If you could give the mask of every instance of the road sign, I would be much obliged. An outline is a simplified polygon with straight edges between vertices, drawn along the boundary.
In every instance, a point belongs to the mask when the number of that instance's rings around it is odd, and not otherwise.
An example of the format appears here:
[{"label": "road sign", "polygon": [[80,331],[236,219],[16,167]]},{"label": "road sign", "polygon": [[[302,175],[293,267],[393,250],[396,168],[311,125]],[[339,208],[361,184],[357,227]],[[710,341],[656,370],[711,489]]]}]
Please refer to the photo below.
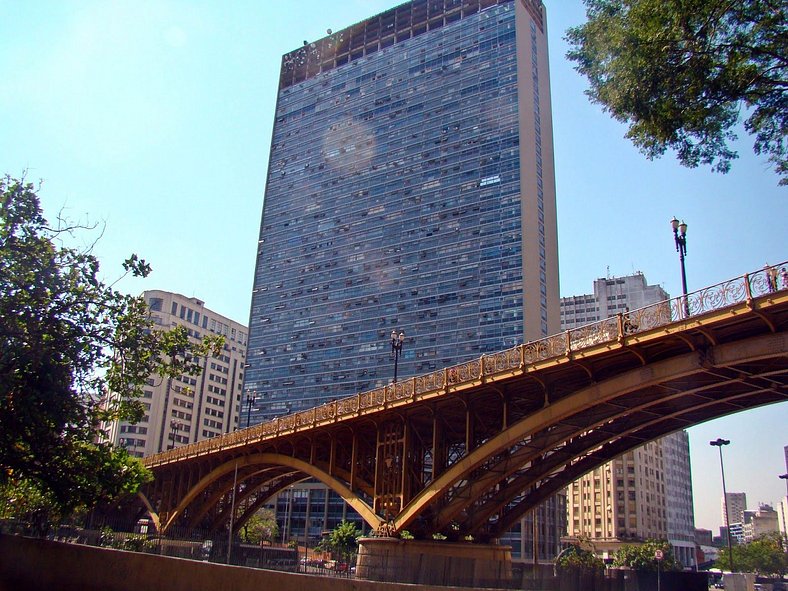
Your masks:
[{"label": "road sign", "polygon": [[664,554],[662,550],[658,549],[655,552],[655,556],[654,556],[657,561],[659,561],[663,560],[664,556]]}]

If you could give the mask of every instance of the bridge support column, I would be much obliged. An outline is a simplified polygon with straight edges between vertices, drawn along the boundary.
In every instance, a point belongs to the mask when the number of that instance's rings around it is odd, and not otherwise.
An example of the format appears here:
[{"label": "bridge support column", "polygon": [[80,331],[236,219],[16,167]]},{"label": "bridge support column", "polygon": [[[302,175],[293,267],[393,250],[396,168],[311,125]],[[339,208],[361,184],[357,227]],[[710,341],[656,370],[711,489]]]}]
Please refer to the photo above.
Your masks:
[{"label": "bridge support column", "polygon": [[475,544],[460,542],[454,543],[434,541],[404,540],[393,538],[360,538],[359,543],[356,577],[367,580],[431,585],[506,588],[512,579],[511,546]]}]

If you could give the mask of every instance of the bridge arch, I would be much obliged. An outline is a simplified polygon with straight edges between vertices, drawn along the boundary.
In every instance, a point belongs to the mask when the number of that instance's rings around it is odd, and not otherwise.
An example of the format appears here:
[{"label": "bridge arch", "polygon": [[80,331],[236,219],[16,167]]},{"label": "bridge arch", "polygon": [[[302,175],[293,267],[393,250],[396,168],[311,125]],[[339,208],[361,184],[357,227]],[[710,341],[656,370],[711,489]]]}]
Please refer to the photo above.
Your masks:
[{"label": "bridge arch", "polygon": [[[533,507],[537,502],[589,470],[642,443],[694,424],[747,408],[788,400],[788,346],[783,332],[788,324],[788,290],[771,292],[748,276],[691,295],[691,317],[686,316],[685,299],[666,302],[633,313],[635,330],[622,331],[622,318],[600,322],[407,380],[397,389],[388,386],[223,436],[170,450],[146,460],[157,476],[144,490],[167,528],[175,522],[192,527],[228,520],[234,468],[238,465],[243,500],[233,521],[239,523],[260,503],[291,483],[311,475],[341,495],[373,529],[379,526],[388,507],[386,530],[410,529],[415,533],[435,533],[455,521],[475,537],[495,537],[496,530]],[[395,421],[401,429],[386,435]]]},{"label": "bridge arch", "polygon": [[377,516],[369,505],[351,491],[344,483],[322,470],[300,459],[281,454],[271,453],[255,453],[228,460],[213,469],[196,483],[183,497],[172,512],[167,515],[167,520],[161,530],[163,534],[173,524],[184,511],[208,486],[222,477],[234,472],[236,468],[260,465],[271,465],[289,467],[303,473],[307,477],[312,477],[320,481],[341,496],[362,518],[372,529],[377,529],[383,521]]},{"label": "bridge arch", "polygon": [[[717,368],[724,368],[775,357],[786,357],[786,337],[783,332],[752,338],[746,341],[719,345],[650,364],[593,384],[547,406],[508,427],[458,461],[414,497],[395,518],[394,525],[398,531],[404,529],[430,505],[442,500],[458,482],[464,482],[463,492],[445,506],[438,509],[435,524],[438,529],[444,528],[484,492],[498,486],[521,466],[550,450],[560,448],[580,436],[637,410],[644,410],[718,386],[722,382],[742,379],[741,375],[723,376],[708,385],[649,398],[634,407],[624,407],[619,411],[602,414],[592,421],[558,433],[549,441],[550,447],[511,454],[484,477],[470,477],[487,459],[515,446],[531,435],[541,432],[582,413],[625,396],[699,374],[707,374]],[[583,454],[653,424],[666,422],[662,419],[642,422],[625,430],[603,437],[584,436],[585,445],[576,445],[574,451]],[[703,421],[734,412],[723,408],[732,398],[710,399],[704,406],[713,414],[704,416]],[[596,462],[584,461],[582,473],[572,470],[572,480],[609,460],[612,456],[599,458]],[[529,503],[509,518],[513,522],[532,507]],[[635,443],[626,449],[616,449],[618,455],[640,445]],[[654,436],[665,435],[677,429],[664,427],[665,431]],[[550,492],[556,492],[563,485],[555,484]],[[519,488],[523,490],[531,484],[523,481]],[[559,461],[549,468],[555,470],[563,462]],[[693,411],[700,410],[701,406],[693,405]],[[746,392],[741,397],[751,396],[753,392]],[[721,407],[715,414],[714,406]]]}]

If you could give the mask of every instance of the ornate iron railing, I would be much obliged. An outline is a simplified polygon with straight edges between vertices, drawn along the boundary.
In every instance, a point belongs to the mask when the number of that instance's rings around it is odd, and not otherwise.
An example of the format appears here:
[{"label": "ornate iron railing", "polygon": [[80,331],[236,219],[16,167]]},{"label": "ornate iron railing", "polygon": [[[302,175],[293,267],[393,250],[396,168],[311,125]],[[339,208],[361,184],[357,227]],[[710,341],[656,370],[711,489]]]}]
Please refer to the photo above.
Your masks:
[{"label": "ornate iron railing", "polygon": [[769,293],[788,289],[788,276],[781,272],[788,264],[784,262],[703,289],[631,311],[622,312],[612,317],[547,337],[439,370],[278,418],[221,436],[163,452],[144,459],[146,465],[153,466],[184,458],[207,454],[298,431],[384,409],[392,403],[420,396],[445,392],[497,375],[525,369],[538,363],[563,357],[593,347],[619,342],[629,337],[675,322],[692,320],[704,314],[746,302]]}]

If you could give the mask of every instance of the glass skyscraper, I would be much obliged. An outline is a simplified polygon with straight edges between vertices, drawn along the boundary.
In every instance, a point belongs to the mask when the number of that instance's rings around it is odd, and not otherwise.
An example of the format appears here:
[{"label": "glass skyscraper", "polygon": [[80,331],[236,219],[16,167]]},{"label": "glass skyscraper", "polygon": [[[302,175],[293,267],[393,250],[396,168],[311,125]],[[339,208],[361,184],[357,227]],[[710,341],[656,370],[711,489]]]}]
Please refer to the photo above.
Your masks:
[{"label": "glass skyscraper", "polygon": [[[253,290],[245,388],[256,393],[253,423],[382,386],[395,378],[390,339],[392,329],[406,334],[398,369],[401,380],[559,331],[558,263],[551,111],[544,7],[539,0],[413,0],[283,55]],[[285,539],[299,539],[311,545],[343,519],[361,520],[338,496],[313,482],[293,487],[274,501]],[[543,559],[553,556],[565,527],[565,504],[556,496],[539,510],[539,553]],[[526,520],[506,538],[514,557],[528,558],[535,528]]]},{"label": "glass skyscraper", "polygon": [[254,281],[245,389],[257,393],[252,423],[385,385],[394,378],[390,336],[393,329],[406,334],[397,372],[403,379],[559,331],[559,311],[556,214],[548,63],[544,8],[539,0],[413,0],[291,52],[283,57]]}]

